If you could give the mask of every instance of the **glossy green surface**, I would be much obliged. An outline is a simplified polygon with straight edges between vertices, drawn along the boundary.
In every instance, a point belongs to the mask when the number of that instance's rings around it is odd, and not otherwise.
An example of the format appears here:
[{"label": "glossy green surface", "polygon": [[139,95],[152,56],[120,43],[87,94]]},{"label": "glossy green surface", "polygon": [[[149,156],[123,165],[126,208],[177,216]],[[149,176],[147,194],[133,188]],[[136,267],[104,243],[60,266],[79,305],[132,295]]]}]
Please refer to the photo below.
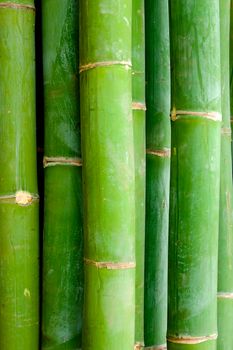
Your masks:
[{"label": "glossy green surface", "polygon": [[[152,346],[166,344],[167,318],[167,276],[168,254],[168,220],[169,198],[170,164],[170,157],[160,157],[154,154],[147,154],[146,187],[146,246],[145,269],[145,346]],[[170,54],[169,31],[168,1],[162,0],[146,0],[146,81],[147,79],[146,92],[147,109],[146,118],[146,129],[147,149],[151,151],[170,150]]]},{"label": "glossy green surface", "polygon": [[[83,245],[82,222],[82,199],[81,168],[67,164],[57,164],[45,168],[44,232],[43,259],[43,294],[42,317],[42,349],[55,350],[75,350],[81,348],[82,308],[83,300]],[[42,4],[43,34],[43,52],[45,111],[45,157],[54,157],[76,158],[81,156],[80,143],[78,74],[78,0],[66,0],[58,3],[53,0],[44,0]]]},{"label": "glossy green surface", "polygon": [[[43,281],[43,321],[42,325],[43,343],[43,349],[73,349],[81,348],[82,305],[83,282],[82,269],[81,267],[83,259],[82,252],[82,214],[81,210],[82,206],[80,193],[82,189],[81,178],[81,168],[70,166],[53,166],[45,169],[45,193],[44,234],[44,258]],[[56,210],[54,210],[54,201],[56,204]]]},{"label": "glossy green surface", "polygon": [[[123,64],[112,64],[108,66],[97,67],[82,72],[80,76],[81,123],[83,162],[84,207],[84,254],[85,258],[99,262],[135,262],[135,186],[134,147],[132,113],[132,99],[131,88],[132,76],[131,69]],[[126,350],[133,349],[134,345],[135,311],[135,269],[106,269],[86,264],[85,269],[84,323],[83,332],[83,350],[90,350],[94,349],[103,350]],[[81,14],[80,41],[81,67],[94,62],[131,61],[131,1],[117,1],[99,0],[91,1],[81,0],[80,5]]]},{"label": "glossy green surface", "polygon": [[[202,337],[217,334],[217,271],[219,215],[220,153],[220,122],[205,118],[191,115],[185,115],[172,123],[171,193],[170,202],[169,274],[168,313],[168,336],[175,337]],[[219,0],[206,0],[199,2],[190,0],[173,0],[171,4],[171,52],[172,74],[172,109],[185,111],[216,112],[221,113],[221,88]],[[205,343],[182,346],[183,349],[215,349],[217,343],[213,340]],[[181,345],[173,345],[168,342],[168,349],[181,349]]]},{"label": "glossy green surface", "polygon": [[[232,162],[231,149],[230,120],[230,107],[229,84],[229,39],[228,41],[230,30],[230,0],[220,0],[221,48],[222,105],[222,112],[223,116],[221,142],[221,170],[220,193],[220,212],[219,235],[219,247],[218,270],[218,291],[221,293],[233,293],[233,220],[232,191]],[[218,350],[229,350],[233,348],[233,314],[232,309],[233,303],[232,299],[223,299],[218,298],[218,340],[217,344]],[[223,132],[228,130],[228,134]]]},{"label": "glossy green surface", "polygon": [[[37,195],[35,117],[35,77],[34,26],[35,15],[32,10],[5,8],[0,8],[0,127],[1,131],[0,144],[1,149],[0,158],[1,175],[0,182],[0,196],[7,196],[12,195],[21,190]],[[20,206],[12,200],[9,202],[0,200],[0,219],[1,223],[0,238],[1,243],[0,252],[0,349],[24,350],[38,349],[38,311],[39,307],[38,292],[39,275],[38,250],[38,201],[26,206]],[[33,0],[29,3],[33,6]]]},{"label": "glossy green surface", "polygon": [[[144,270],[145,248],[145,110],[133,110],[134,138],[135,166],[135,180],[136,226],[135,230],[136,234],[136,287],[135,291],[136,295],[135,316],[135,343],[138,344],[144,345]],[[145,104],[145,48],[144,9],[144,0],[134,0],[132,9],[133,13],[132,18],[132,79],[133,103],[141,103],[142,108]]]}]

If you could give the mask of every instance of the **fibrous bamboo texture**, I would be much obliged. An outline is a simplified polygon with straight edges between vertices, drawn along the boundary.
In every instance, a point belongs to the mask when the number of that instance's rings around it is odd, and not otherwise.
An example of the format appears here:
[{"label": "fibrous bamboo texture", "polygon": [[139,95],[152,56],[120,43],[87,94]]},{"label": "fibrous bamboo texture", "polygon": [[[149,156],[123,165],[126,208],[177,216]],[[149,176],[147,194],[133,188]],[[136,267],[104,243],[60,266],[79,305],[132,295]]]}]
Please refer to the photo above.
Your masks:
[{"label": "fibrous bamboo texture", "polygon": [[220,137],[221,115],[221,88],[219,0],[211,0],[198,1],[191,0],[174,0],[170,2],[171,24],[171,52],[172,74],[172,144],[171,167],[170,227],[169,250],[169,286],[168,309],[168,350],[186,349],[211,350],[216,348],[217,328],[217,267],[219,216]]},{"label": "fibrous bamboo texture", "polygon": [[144,0],[134,0],[133,3],[132,32],[132,95],[133,101],[132,105],[133,113],[134,135],[135,170],[135,200],[136,216],[135,214],[136,224],[135,230],[136,238],[136,263],[135,316],[135,344],[138,350],[139,349],[144,346],[144,267],[145,245],[145,108],[146,110],[145,101],[145,39],[144,16]]},{"label": "fibrous bamboo texture", "polygon": [[220,187],[220,211],[219,234],[219,247],[218,270],[218,343],[217,341],[218,350],[227,350],[233,348],[233,219],[232,190],[232,166],[231,143],[230,109],[229,80],[229,63],[230,9],[230,0],[220,0],[220,22],[221,44],[221,71],[222,93],[222,117],[223,117],[221,133],[221,164]]},{"label": "fibrous bamboo texture", "polygon": [[45,178],[44,223],[43,258],[43,293],[42,316],[42,349],[66,349],[75,350],[81,348],[81,341],[83,281],[83,246],[82,223],[82,195],[80,135],[78,79],[78,0],[70,0],[56,1],[50,0],[43,0],[42,5],[43,13],[43,50],[45,113],[45,154],[44,158]]},{"label": "fibrous bamboo texture", "polygon": [[84,250],[85,272],[83,350],[119,350],[128,350],[134,348],[135,308],[135,184],[134,151],[132,112],[131,32],[132,0],[123,1],[93,0],[89,1],[81,0],[80,5],[81,22],[80,31],[80,88],[83,167],[84,201]]},{"label": "fibrous bamboo texture", "polygon": [[170,64],[169,21],[168,1],[164,0],[146,0],[146,78],[147,82],[146,89],[146,96],[147,108],[146,119],[147,159],[146,192],[146,246],[145,269],[145,343],[146,347],[157,347],[166,345],[167,318],[167,278],[168,256],[168,237],[170,166]]},{"label": "fibrous bamboo texture", "polygon": [[38,248],[38,202],[36,166],[35,86],[35,62],[34,31],[35,15],[34,2],[29,0],[12,2],[0,1],[0,127],[1,131],[0,144],[1,149],[0,156],[1,177],[0,186],[0,219],[1,223],[0,238],[0,298],[1,302],[0,313],[0,349],[30,350],[38,348],[38,314],[39,308],[38,291],[39,273]]}]

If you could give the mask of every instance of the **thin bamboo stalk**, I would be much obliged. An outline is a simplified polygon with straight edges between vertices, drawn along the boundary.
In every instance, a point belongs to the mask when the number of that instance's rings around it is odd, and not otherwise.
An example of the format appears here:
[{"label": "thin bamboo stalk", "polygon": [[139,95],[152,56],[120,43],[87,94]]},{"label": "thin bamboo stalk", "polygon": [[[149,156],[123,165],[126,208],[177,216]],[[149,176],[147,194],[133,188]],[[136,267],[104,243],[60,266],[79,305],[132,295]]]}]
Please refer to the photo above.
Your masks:
[{"label": "thin bamboo stalk", "polygon": [[146,213],[146,241],[145,286],[145,343],[146,347],[158,347],[166,344],[167,320],[167,278],[168,256],[168,230],[169,208],[170,172],[170,146],[171,141],[170,120],[170,53],[169,30],[169,20],[168,1],[162,0],[146,0],[146,77],[147,83],[146,93],[147,109],[146,120],[147,128],[146,132],[147,142],[147,152]]},{"label": "thin bamboo stalk", "polygon": [[81,125],[83,161],[84,205],[84,235],[85,277],[83,343],[83,350],[119,350],[128,350],[134,348],[135,308],[135,180],[133,126],[132,117],[131,27],[132,5],[131,0],[122,1],[94,0],[89,1],[81,0],[80,5],[80,77]]},{"label": "thin bamboo stalk", "polygon": [[230,114],[229,68],[229,46],[230,40],[228,40],[230,32],[230,0],[220,0],[220,22],[221,44],[221,71],[222,93],[222,114],[223,118],[221,134],[221,166],[220,189],[220,212],[219,235],[219,247],[218,270],[218,340],[217,345],[219,350],[227,350],[233,348],[233,275],[232,271],[233,267],[233,230],[232,175],[231,135]]},{"label": "thin bamboo stalk", "polygon": [[46,0],[42,3],[43,35],[43,49],[45,112],[45,154],[44,158],[45,178],[43,267],[43,294],[42,317],[42,349],[66,349],[75,350],[81,348],[82,304],[83,288],[83,255],[82,214],[82,197],[80,133],[79,120],[78,75],[78,0],[65,0],[61,2]]},{"label": "thin bamboo stalk", "polygon": [[221,99],[220,37],[219,8],[219,0],[206,0],[198,2],[193,0],[172,0],[170,4],[171,22],[171,52],[172,74],[172,136],[170,220],[169,255],[168,328],[168,350],[184,349],[209,350],[216,349],[217,327],[217,272],[219,213],[220,153]]},{"label": "thin bamboo stalk", "polygon": [[145,231],[145,108],[145,39],[144,16],[144,0],[134,0],[132,8],[132,90],[132,95],[133,102],[132,106],[133,112],[134,136],[135,168],[135,194],[136,220],[135,224],[136,240],[136,272],[135,305],[135,349],[141,349],[144,345],[144,281]]},{"label": "thin bamboo stalk", "polygon": [[0,144],[0,166],[1,170],[0,193],[0,219],[1,223],[0,238],[0,269],[1,273],[0,284],[0,349],[30,350],[38,348],[39,286],[38,241],[38,200],[36,165],[35,84],[35,63],[34,30],[35,16],[34,1],[27,1],[0,1],[0,127],[1,131]]}]

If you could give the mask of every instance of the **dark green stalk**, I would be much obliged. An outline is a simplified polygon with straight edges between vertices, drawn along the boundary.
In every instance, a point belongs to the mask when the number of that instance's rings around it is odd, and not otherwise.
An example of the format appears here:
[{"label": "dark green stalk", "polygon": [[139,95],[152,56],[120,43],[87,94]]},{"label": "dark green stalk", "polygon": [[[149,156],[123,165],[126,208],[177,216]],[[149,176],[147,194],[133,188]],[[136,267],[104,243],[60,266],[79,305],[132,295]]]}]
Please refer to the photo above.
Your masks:
[{"label": "dark green stalk", "polygon": [[80,88],[83,166],[84,202],[84,244],[85,278],[83,344],[83,350],[119,350],[129,350],[134,348],[135,310],[135,184],[134,151],[132,112],[131,32],[132,0],[123,1],[95,0],[88,1],[80,0],[81,23],[80,30]]},{"label": "dark green stalk", "polygon": [[38,349],[39,295],[38,230],[38,207],[39,203],[37,185],[36,162],[36,127],[35,104],[35,51],[34,34],[35,16],[34,1],[0,1],[0,127],[1,131],[0,144],[0,165],[1,169],[0,192],[0,219],[1,223],[0,238],[1,243],[0,254],[0,269],[1,273],[0,284],[0,349],[29,350]]},{"label": "dark green stalk", "polygon": [[219,0],[205,0],[201,1],[187,0],[171,0],[170,4],[171,24],[172,99],[172,143],[171,176],[169,262],[168,324],[168,350],[216,350],[217,326],[217,270],[218,252],[220,161],[221,94],[220,38],[219,5]]},{"label": "dark green stalk", "polygon": [[167,276],[168,254],[168,235],[169,201],[170,165],[170,54],[169,31],[169,22],[168,1],[164,0],[146,0],[146,78],[147,82],[146,95],[147,108],[146,119],[147,128],[146,133],[147,142],[146,211],[146,247],[145,270],[145,343],[146,347],[154,347],[154,349],[163,349],[166,345],[167,317]]},{"label": "dark green stalk", "polygon": [[144,273],[145,239],[145,44],[144,15],[144,0],[134,0],[133,3],[132,30],[132,74],[133,102],[132,106],[133,110],[134,136],[135,168],[135,185],[136,221],[136,226],[135,230],[136,234],[136,287],[135,291],[136,295],[135,310],[135,347],[139,349],[144,346]]},{"label": "dark green stalk", "polygon": [[44,226],[43,287],[42,330],[42,348],[52,350],[75,350],[81,348],[82,304],[83,287],[82,212],[82,198],[81,163],[79,115],[78,78],[78,0],[64,0],[60,2],[49,0],[42,1],[43,35],[44,94],[45,98],[45,155],[44,159],[45,175]]},{"label": "dark green stalk", "polygon": [[219,235],[219,248],[218,271],[218,350],[226,350],[233,349],[233,226],[232,185],[232,166],[231,143],[230,109],[229,80],[229,45],[230,23],[230,0],[220,0],[220,22],[221,44],[221,70],[222,92],[222,114],[223,118],[221,134],[221,170],[220,193],[220,212]]}]

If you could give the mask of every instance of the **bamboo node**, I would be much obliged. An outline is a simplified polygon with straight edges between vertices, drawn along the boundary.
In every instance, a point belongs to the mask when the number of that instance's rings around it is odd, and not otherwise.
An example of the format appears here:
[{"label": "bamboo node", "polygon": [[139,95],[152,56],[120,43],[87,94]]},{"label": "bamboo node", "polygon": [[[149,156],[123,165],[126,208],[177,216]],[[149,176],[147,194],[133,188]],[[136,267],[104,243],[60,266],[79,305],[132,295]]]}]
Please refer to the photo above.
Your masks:
[{"label": "bamboo node", "polygon": [[217,298],[222,299],[233,299],[233,293],[231,292],[220,292],[218,293],[217,294]]},{"label": "bamboo node", "polygon": [[167,349],[167,345],[165,344],[160,344],[162,345],[157,345],[145,347],[144,350],[165,350]]},{"label": "bamboo node", "polygon": [[134,349],[135,350],[140,350],[144,349],[144,344],[143,343],[139,343],[139,342],[135,344]]},{"label": "bamboo node", "polygon": [[6,2],[8,3],[0,3],[0,8],[10,8],[19,9],[32,10],[34,13],[35,9],[35,6],[31,5],[23,4],[19,4],[12,2],[13,3],[9,2],[10,3]]},{"label": "bamboo node", "polygon": [[226,135],[231,136],[231,128],[227,127],[222,127],[221,129],[221,133],[222,135]]},{"label": "bamboo node", "polygon": [[44,168],[53,166],[62,165],[68,165],[81,167],[82,165],[82,159],[80,158],[56,157],[46,157],[46,155],[43,159],[43,164]]},{"label": "bamboo node", "polygon": [[132,269],[136,267],[136,266],[135,262],[118,262],[120,263],[114,262],[99,262],[85,258],[84,259],[85,264],[94,266],[100,269],[116,270],[127,269]]},{"label": "bamboo node", "polygon": [[148,154],[160,157],[166,158],[170,158],[171,154],[171,150],[168,148],[163,148],[165,149],[156,150],[148,149],[146,150],[146,154]]},{"label": "bamboo node", "polygon": [[31,204],[33,200],[33,196],[28,192],[24,191],[19,191],[16,193],[15,200],[18,205],[24,206],[29,205]]},{"label": "bamboo node", "polygon": [[167,340],[168,342],[178,344],[185,344],[190,345],[195,344],[199,344],[207,341],[216,340],[218,336],[217,334],[213,334],[208,336],[192,337],[193,336],[170,337],[168,335]]},{"label": "bamboo node", "polygon": [[79,67],[79,73],[81,73],[85,71],[99,67],[105,67],[117,65],[125,66],[126,69],[128,69],[132,67],[132,63],[129,61],[104,61],[100,62],[90,63]]},{"label": "bamboo node", "polygon": [[143,103],[137,102],[133,102],[132,105],[132,109],[135,110],[139,110],[146,111],[146,105]]},{"label": "bamboo node", "polygon": [[221,113],[212,111],[212,112],[193,111],[188,111],[176,110],[174,107],[173,110],[171,112],[171,120],[174,121],[175,121],[182,118],[182,116],[188,116],[199,117],[207,119],[214,121],[222,121],[222,117]]}]

